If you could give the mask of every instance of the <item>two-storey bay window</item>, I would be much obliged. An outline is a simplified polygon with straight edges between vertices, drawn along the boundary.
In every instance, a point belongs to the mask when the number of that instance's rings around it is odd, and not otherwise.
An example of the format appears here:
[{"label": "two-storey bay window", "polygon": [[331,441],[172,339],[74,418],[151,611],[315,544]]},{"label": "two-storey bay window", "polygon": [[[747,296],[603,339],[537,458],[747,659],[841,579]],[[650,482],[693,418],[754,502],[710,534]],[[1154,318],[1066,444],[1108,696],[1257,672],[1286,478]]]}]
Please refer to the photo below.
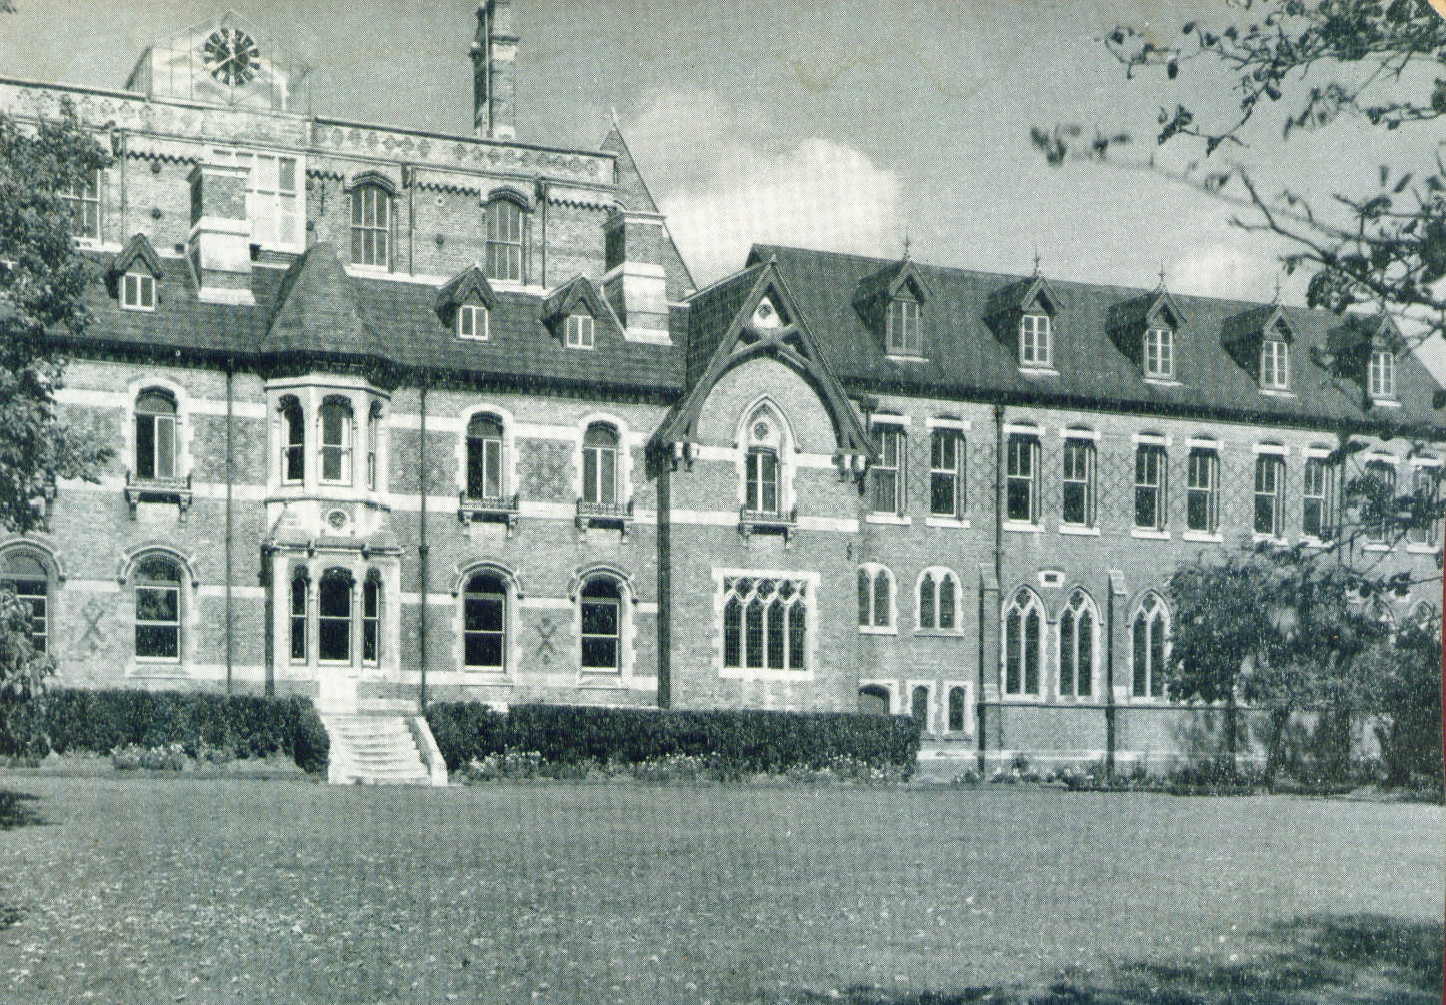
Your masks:
[{"label": "two-storey bay window", "polygon": [[1395,368],[1395,353],[1387,348],[1372,348],[1368,366],[1368,391],[1371,398],[1381,400],[1394,400],[1396,393]]},{"label": "two-storey bay window", "polygon": [[1006,445],[1006,519],[1012,522],[1037,523],[1039,516],[1039,496],[1037,480],[1040,443],[1037,436],[1024,433],[1010,433]]},{"label": "two-storey bay window", "polygon": [[904,508],[904,479],[905,475],[904,430],[902,426],[891,423],[875,423],[873,430],[880,459],[870,469],[871,509],[877,513],[902,513]]},{"label": "two-storey bay window", "polygon": [[1021,316],[1020,324],[1019,345],[1019,363],[1021,367],[1034,368],[1048,368],[1052,366],[1051,327],[1051,317],[1047,314],[1028,313]]},{"label": "two-storey bay window", "polygon": [[1334,537],[1335,509],[1334,503],[1336,482],[1335,468],[1326,457],[1307,457],[1304,466],[1303,504],[1303,535],[1322,542]]},{"label": "two-storey bay window", "polygon": [[606,423],[592,423],[585,432],[583,442],[583,500],[590,503],[615,504],[618,500],[618,461],[619,439],[616,429]]},{"label": "two-storey bay window", "polygon": [[935,428],[930,435],[930,514],[936,516],[956,519],[962,518],[966,510],[966,491],[965,470],[966,442],[962,431],[950,428]]},{"label": "two-storey bay window", "polygon": [[807,671],[809,585],[807,580],[774,576],[731,576],[723,579],[722,626],[722,665],[725,670]]},{"label": "two-storey bay window", "polygon": [[1216,449],[1205,447],[1192,447],[1187,458],[1186,514],[1188,530],[1201,533],[1215,534],[1219,528],[1219,457]]},{"label": "two-storey bay window", "polygon": [[1095,519],[1095,446],[1092,439],[1067,436],[1064,441],[1062,457],[1063,469],[1063,491],[1061,519],[1064,524],[1084,527],[1093,526]]},{"label": "two-storey bay window", "polygon": [[343,398],[329,397],[323,403],[320,410],[320,478],[325,482],[348,484],[352,481],[352,439],[353,417],[350,403]]},{"label": "two-storey bay window", "polygon": [[1254,480],[1254,534],[1278,539],[1284,536],[1284,458],[1276,453],[1261,453],[1256,457]]},{"label": "two-storey bay window", "polygon": [[1136,454],[1134,497],[1134,526],[1141,529],[1163,530],[1166,522],[1166,453],[1163,445],[1154,443],[1142,443],[1137,447]]},{"label": "two-storey bay window", "polygon": [[466,435],[466,488],[468,499],[500,499],[504,493],[503,452],[503,426],[501,420],[489,414],[477,414],[470,419]]},{"label": "two-storey bay window", "polygon": [[1144,375],[1151,379],[1170,380],[1174,378],[1173,330],[1167,327],[1152,326],[1146,329],[1144,340]]},{"label": "two-storey bay window", "polygon": [[137,397],[135,412],[135,473],[139,480],[176,478],[177,430],[177,408],[175,400],[168,392],[157,390],[146,390]]}]

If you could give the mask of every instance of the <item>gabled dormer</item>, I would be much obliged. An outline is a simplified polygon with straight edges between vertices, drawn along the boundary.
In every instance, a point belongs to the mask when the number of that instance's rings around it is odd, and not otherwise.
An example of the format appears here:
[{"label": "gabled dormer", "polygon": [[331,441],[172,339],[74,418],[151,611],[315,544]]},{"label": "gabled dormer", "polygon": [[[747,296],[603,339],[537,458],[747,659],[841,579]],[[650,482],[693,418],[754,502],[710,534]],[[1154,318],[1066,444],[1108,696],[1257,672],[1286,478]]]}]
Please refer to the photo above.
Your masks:
[{"label": "gabled dormer", "polygon": [[137,232],[123,250],[115,256],[107,273],[107,285],[111,295],[117,298],[122,310],[153,311],[158,301],[159,285],[164,273],[159,257],[145,234]]},{"label": "gabled dormer", "polygon": [[1339,377],[1356,382],[1361,386],[1367,404],[1392,406],[1399,403],[1396,385],[1396,365],[1399,357],[1406,349],[1406,342],[1395,322],[1388,314],[1375,315],[1347,315],[1342,324],[1331,332],[1328,339],[1331,370]]},{"label": "gabled dormer", "polygon": [[491,312],[495,309],[497,299],[480,266],[474,264],[460,273],[438,290],[434,307],[442,324],[460,338],[479,341],[489,341]]},{"label": "gabled dormer", "polygon": [[1147,294],[1115,305],[1110,310],[1109,330],[1111,337],[1123,354],[1133,362],[1147,381],[1159,383],[1179,383],[1176,345],[1186,321],[1185,312],[1163,284]]},{"label": "gabled dormer", "polygon": [[1024,372],[1056,373],[1054,345],[1059,307],[1059,301],[1045,278],[1037,272],[1033,276],[1020,280],[994,292],[990,297],[986,309],[988,322],[998,338],[1013,350],[1018,367]]},{"label": "gabled dormer", "polygon": [[927,353],[923,332],[923,320],[932,294],[919,269],[911,259],[906,257],[859,281],[853,303],[860,316],[882,341],[888,356],[908,359],[924,359]]},{"label": "gabled dormer", "polygon": [[612,332],[622,338],[622,327],[611,307],[586,277],[578,275],[562,284],[543,302],[542,321],[567,349],[590,350],[595,348],[599,329]]},{"label": "gabled dormer", "polygon": [[1278,302],[1252,309],[1229,319],[1225,323],[1223,337],[1224,346],[1237,363],[1255,376],[1260,392],[1270,394],[1288,394],[1291,390],[1291,354],[1298,339],[1298,332],[1288,313]]}]

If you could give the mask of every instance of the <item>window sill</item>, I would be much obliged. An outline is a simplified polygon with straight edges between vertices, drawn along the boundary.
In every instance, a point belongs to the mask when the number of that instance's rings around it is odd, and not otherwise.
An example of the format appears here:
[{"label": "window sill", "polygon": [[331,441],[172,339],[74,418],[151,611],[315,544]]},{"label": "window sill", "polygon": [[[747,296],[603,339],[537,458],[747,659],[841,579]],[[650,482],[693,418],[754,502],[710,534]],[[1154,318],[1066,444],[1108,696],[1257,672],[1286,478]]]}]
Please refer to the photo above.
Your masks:
[{"label": "window sill", "polygon": [[1061,375],[1058,370],[1051,367],[1025,366],[1019,366],[1019,373],[1024,376],[1031,377],[1057,377]]},{"label": "window sill", "polygon": [[904,526],[912,525],[912,517],[891,513],[870,513],[865,516],[865,522],[870,524]]},{"label": "window sill", "polygon": [[488,678],[488,683],[512,685],[513,681],[508,675],[505,669],[497,668],[498,669],[463,666],[462,672],[473,677]]},{"label": "window sill", "polygon": [[950,629],[915,629],[913,633],[915,637],[942,638],[961,639],[965,637],[962,630]]},{"label": "window sill", "polygon": [[926,518],[926,526],[931,527],[957,529],[971,529],[971,521],[967,518],[954,518],[938,516],[930,516]]},{"label": "window sill", "polygon": [[1043,533],[1044,529],[1042,525],[1035,523],[1015,522],[1005,521],[1002,527],[1005,532],[1038,534]]},{"label": "window sill", "polygon": [[1437,545],[1426,544],[1408,543],[1406,547],[1406,551],[1411,554],[1434,555],[1439,550]]},{"label": "window sill", "polygon": [[759,669],[731,668],[720,668],[719,673],[720,678],[744,681],[749,680],[755,680],[789,682],[811,682],[814,677],[812,670],[794,671],[779,671]]},{"label": "window sill", "polygon": [[1071,536],[1087,536],[1098,537],[1101,533],[1100,528],[1091,526],[1066,524],[1060,524],[1058,527],[1058,533],[1062,535]]},{"label": "window sill", "polygon": [[872,626],[859,626],[858,630],[860,634],[866,635],[889,636],[896,636],[898,633],[896,627]]},{"label": "window sill", "polygon": [[1187,530],[1182,533],[1181,539],[1184,541],[1200,543],[1224,543],[1223,535],[1218,532],[1210,532],[1194,530]]},{"label": "window sill", "polygon": [[1377,407],[1398,408],[1402,407],[1401,402],[1397,400],[1384,398],[1372,398],[1370,403],[1372,407]]},{"label": "window sill", "polygon": [[1151,376],[1147,375],[1143,378],[1146,383],[1154,386],[1174,388],[1183,386],[1181,381],[1172,377],[1160,376]]},{"label": "window sill", "polygon": [[1282,547],[1287,547],[1289,543],[1288,539],[1283,537],[1278,537],[1273,535],[1254,532],[1252,535],[1252,544],[1268,543]]},{"label": "window sill", "polygon": [[1131,538],[1147,540],[1170,540],[1172,537],[1172,533],[1166,530],[1136,527],[1131,529],[1130,534]]},{"label": "window sill", "polygon": [[1332,546],[1334,542],[1328,540],[1324,540],[1314,536],[1306,535],[1301,538],[1300,543],[1302,547],[1313,549],[1324,549]]},{"label": "window sill", "polygon": [[1362,548],[1363,551],[1372,552],[1379,552],[1383,553],[1393,550],[1393,546],[1385,543],[1365,543]]},{"label": "window sill", "polygon": [[1262,387],[1258,389],[1260,394],[1265,396],[1272,397],[1292,399],[1297,397],[1296,393],[1284,388],[1276,388]]},{"label": "window sill", "polygon": [[886,358],[894,362],[917,364],[921,364],[929,362],[928,358],[918,355],[894,353],[886,353]]}]

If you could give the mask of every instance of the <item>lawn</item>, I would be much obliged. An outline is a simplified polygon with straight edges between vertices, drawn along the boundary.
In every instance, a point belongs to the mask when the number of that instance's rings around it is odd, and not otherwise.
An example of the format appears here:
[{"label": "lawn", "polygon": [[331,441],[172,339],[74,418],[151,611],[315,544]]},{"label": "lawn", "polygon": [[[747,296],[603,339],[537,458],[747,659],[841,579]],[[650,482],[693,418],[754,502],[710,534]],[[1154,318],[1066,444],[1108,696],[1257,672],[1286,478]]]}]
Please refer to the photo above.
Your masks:
[{"label": "lawn", "polygon": [[0,771],[0,785],[32,792],[47,824],[0,831],[0,1002],[616,1002],[949,1001],[919,992],[1049,984],[1064,969],[1075,987],[1135,986],[1135,998],[1065,997],[1070,1001],[1144,1001],[1154,985],[1257,988],[1240,1001],[1307,1001],[1331,980],[1354,980],[1362,1001],[1406,1001],[1440,965],[1444,821],[1441,807],[1280,797],[1204,798],[1008,790],[957,791],[890,788],[505,784],[439,790],[324,787],[307,781],[22,777]]}]

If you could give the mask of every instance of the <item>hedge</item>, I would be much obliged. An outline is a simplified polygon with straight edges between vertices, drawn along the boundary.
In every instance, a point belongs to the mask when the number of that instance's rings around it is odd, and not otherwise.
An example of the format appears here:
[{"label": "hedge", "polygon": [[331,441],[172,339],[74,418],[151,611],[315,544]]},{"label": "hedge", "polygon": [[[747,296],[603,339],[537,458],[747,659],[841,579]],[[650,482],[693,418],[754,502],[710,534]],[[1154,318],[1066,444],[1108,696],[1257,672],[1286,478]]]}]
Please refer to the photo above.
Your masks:
[{"label": "hedge", "polygon": [[636,763],[673,754],[713,756],[725,767],[740,772],[781,772],[793,767],[822,768],[835,758],[849,758],[878,767],[896,767],[910,773],[915,763],[920,743],[919,726],[912,718],[848,713],[808,713],[744,710],[714,711],[669,711],[533,704],[515,705],[504,715],[472,702],[449,702],[430,705],[427,717],[440,750],[450,770],[490,754],[536,752],[551,763],[609,762]]},{"label": "hedge", "polygon": [[97,690],[59,688],[50,690],[46,698],[46,725],[50,747],[59,753],[80,752],[107,753],[117,747],[134,744],[149,748],[178,743],[193,757],[203,746],[225,750],[238,757],[260,757],[279,752],[291,756],[304,771],[319,772],[325,768],[330,747],[325,729],[311,701],[298,697],[279,698],[127,689]]}]

